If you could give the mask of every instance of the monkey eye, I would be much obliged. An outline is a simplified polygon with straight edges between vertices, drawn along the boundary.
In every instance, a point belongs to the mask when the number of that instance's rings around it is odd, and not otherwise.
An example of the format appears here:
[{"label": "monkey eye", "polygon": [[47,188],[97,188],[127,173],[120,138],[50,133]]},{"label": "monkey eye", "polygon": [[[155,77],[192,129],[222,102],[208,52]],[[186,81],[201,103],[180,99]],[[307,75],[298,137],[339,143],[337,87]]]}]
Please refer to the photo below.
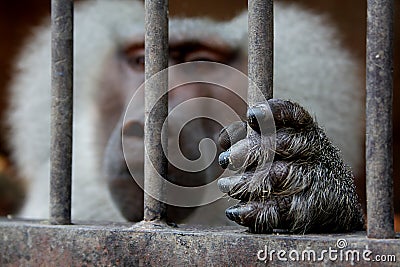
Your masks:
[{"label": "monkey eye", "polygon": [[128,64],[133,70],[137,71],[144,72],[145,68],[145,52],[144,48],[139,48],[135,47],[137,48],[128,48],[125,52],[125,57]]}]

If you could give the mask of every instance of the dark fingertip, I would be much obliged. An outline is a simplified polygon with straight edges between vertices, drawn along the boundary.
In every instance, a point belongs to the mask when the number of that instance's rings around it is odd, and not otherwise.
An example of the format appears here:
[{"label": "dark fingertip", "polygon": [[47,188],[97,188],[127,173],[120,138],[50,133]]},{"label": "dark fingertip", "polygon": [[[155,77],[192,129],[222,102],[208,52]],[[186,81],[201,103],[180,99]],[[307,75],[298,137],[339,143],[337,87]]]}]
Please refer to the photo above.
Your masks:
[{"label": "dark fingertip", "polygon": [[257,118],[261,118],[263,115],[263,111],[261,108],[255,107],[251,107],[253,108],[249,108],[247,112],[247,117],[248,123],[250,127],[257,131],[259,130],[259,124]]},{"label": "dark fingertip", "polygon": [[227,209],[226,209],[225,213],[228,219],[234,221],[238,221],[239,217],[240,219],[240,214],[238,205],[230,207]]},{"label": "dark fingertip", "polygon": [[224,193],[228,193],[230,190],[230,184],[228,180],[228,178],[220,178],[222,179],[218,180],[218,187],[220,191]]},{"label": "dark fingertip", "polygon": [[221,148],[225,150],[229,148],[231,145],[231,141],[226,129],[227,128],[225,128],[221,130],[218,137],[218,142]]},{"label": "dark fingertip", "polygon": [[229,163],[230,151],[224,151],[226,152],[222,152],[219,156],[219,164],[222,168],[226,169],[228,167]]},{"label": "dark fingertip", "polygon": [[219,138],[223,135],[227,134],[226,133],[226,127],[225,127],[221,129],[218,135]]},{"label": "dark fingertip", "polygon": [[242,225],[246,224],[246,221],[244,220],[251,211],[252,213],[253,209],[248,204],[244,205],[243,204],[239,204],[228,208],[225,212],[227,218],[238,223]]},{"label": "dark fingertip", "polygon": [[218,180],[218,187],[221,192],[225,193],[229,193],[233,187],[239,183],[240,183],[241,179],[241,177],[239,176],[234,176],[232,177],[225,177]]},{"label": "dark fingertip", "polygon": [[314,119],[305,108],[298,104],[298,103],[286,100],[276,99],[269,99],[268,102],[274,118],[276,127],[282,127],[303,128],[311,126],[314,126]]}]

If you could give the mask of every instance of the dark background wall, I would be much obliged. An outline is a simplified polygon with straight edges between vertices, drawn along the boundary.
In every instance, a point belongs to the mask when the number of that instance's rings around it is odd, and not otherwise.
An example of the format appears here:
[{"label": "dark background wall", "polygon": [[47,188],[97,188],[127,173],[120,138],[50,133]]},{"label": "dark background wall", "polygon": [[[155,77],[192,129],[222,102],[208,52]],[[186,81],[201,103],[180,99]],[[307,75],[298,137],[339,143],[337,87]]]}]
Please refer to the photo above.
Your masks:
[{"label": "dark background wall", "polygon": [[[7,143],[4,137],[7,130],[1,123],[4,119],[4,110],[7,105],[7,85],[12,75],[11,64],[24,38],[34,26],[39,24],[50,11],[50,1],[40,0],[31,0],[29,1],[0,1],[0,8],[0,124],[0,215],[8,214],[18,208],[23,195],[23,184],[13,173],[8,156]],[[275,0],[281,2],[295,2],[317,12],[326,14],[339,29],[345,44],[359,60],[360,64],[364,64],[365,51],[366,7],[366,0],[327,0],[323,1],[317,0]],[[247,6],[247,0],[184,0],[170,0],[170,15],[175,16],[209,16],[219,20],[228,19],[238,13]],[[395,55],[394,84],[394,116],[393,120],[394,154],[395,201],[397,213],[400,213],[400,94],[400,37],[400,27],[395,27]],[[395,26],[400,25],[400,0],[395,0]],[[400,215],[395,228],[400,232]],[[360,74],[360,79],[364,79],[365,74],[363,70]],[[10,189],[9,184],[17,184]]]}]

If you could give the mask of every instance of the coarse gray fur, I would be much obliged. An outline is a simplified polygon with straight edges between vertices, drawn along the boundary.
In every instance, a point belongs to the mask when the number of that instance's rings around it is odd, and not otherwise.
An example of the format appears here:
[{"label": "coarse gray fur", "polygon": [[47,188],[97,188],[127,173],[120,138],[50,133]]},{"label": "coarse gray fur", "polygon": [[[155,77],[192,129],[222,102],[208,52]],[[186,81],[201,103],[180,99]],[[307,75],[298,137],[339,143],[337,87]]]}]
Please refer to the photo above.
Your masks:
[{"label": "coarse gray fur", "polygon": [[[307,111],[296,103],[273,99],[268,101],[274,115],[277,129],[276,138],[275,157],[272,166],[268,164],[271,157],[271,138],[260,138],[260,134],[250,135],[248,139],[251,146],[246,153],[242,153],[242,165],[235,176],[221,179],[219,183],[222,191],[241,201],[238,205],[228,209],[227,214],[229,218],[244,226],[248,226],[252,232],[261,233],[269,233],[276,229],[284,229],[290,232],[298,233],[319,232],[345,232],[364,229],[364,221],[361,206],[355,188],[353,175],[349,167],[343,162],[340,150],[333,144]],[[232,154],[238,152],[234,149],[237,142],[227,150]],[[234,128],[243,127],[243,124],[235,124]]]},{"label": "coarse gray fur", "polygon": [[[126,76],[126,72],[118,71],[118,52],[123,47],[143,41],[144,28],[143,5],[138,1],[120,1],[98,0],[77,4],[75,9],[75,90],[73,164],[72,216],[74,220],[103,220],[120,221],[124,219],[110,198],[102,166],[105,143],[104,129],[100,128],[99,105],[96,100],[99,94],[124,88],[137,88],[143,81],[143,76]],[[361,102],[362,98],[356,64],[350,53],[343,48],[333,28],[328,25],[323,17],[309,12],[297,6],[277,4],[275,6],[275,50],[274,97],[295,100],[314,114],[329,137],[336,141],[345,159],[351,165],[356,174],[361,170],[362,163],[363,109]],[[11,107],[8,113],[8,120],[10,127],[10,144],[13,159],[21,176],[27,179],[28,184],[27,201],[19,216],[31,218],[48,218],[50,113],[50,29],[47,23],[36,30],[23,48],[15,66],[15,75],[10,89]],[[234,67],[246,73],[247,33],[247,15],[245,11],[229,22],[214,22],[208,19],[170,19],[170,40],[204,40],[212,44],[228,44],[243,55],[242,60],[232,63]],[[233,203],[223,199],[213,204],[198,208],[186,222],[213,224],[228,224],[224,214],[225,208]],[[306,171],[305,166],[293,164],[293,171]],[[327,174],[334,176],[336,170],[327,170]],[[118,97],[109,98],[110,105]],[[308,167],[314,169],[313,162],[309,162]],[[305,173],[305,177],[311,177],[311,173]],[[339,159],[331,164],[339,164]]]}]

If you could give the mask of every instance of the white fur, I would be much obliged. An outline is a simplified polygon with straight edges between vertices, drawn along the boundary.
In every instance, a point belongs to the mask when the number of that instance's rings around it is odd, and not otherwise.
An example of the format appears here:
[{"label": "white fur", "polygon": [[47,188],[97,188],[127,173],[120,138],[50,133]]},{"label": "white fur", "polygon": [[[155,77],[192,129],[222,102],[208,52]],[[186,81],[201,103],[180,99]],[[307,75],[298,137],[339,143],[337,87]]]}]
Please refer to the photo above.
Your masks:
[{"label": "white fur", "polygon": [[[322,18],[294,6],[286,6],[275,4],[275,58],[274,97],[297,101],[311,111],[342,151],[345,159],[355,170],[359,170],[362,162],[362,133],[363,111],[361,103],[360,85],[356,76],[356,66],[349,52],[342,48],[334,31],[324,23]],[[73,181],[73,219],[108,220],[118,221],[123,219],[110,200],[96,148],[97,144],[95,122],[97,118],[94,96],[101,87],[98,82],[103,62],[109,53],[120,47],[136,40],[143,40],[144,24],[144,11],[140,2],[99,0],[77,5],[75,13],[75,87]],[[50,113],[50,32],[48,26],[42,26],[23,49],[16,66],[16,74],[11,88],[12,100],[12,107],[9,113],[9,122],[12,130],[11,141],[14,159],[22,176],[29,178],[30,187],[26,204],[21,213],[22,217],[39,218],[48,218]],[[170,21],[170,39],[205,39],[215,43],[221,37],[223,42],[242,49],[246,54],[247,40],[247,14],[243,13],[230,22],[216,23],[206,19],[178,19]],[[196,212],[191,221],[210,221],[201,215],[207,210],[210,217],[218,217],[217,221],[223,220],[225,214],[221,208],[203,208]]]}]

